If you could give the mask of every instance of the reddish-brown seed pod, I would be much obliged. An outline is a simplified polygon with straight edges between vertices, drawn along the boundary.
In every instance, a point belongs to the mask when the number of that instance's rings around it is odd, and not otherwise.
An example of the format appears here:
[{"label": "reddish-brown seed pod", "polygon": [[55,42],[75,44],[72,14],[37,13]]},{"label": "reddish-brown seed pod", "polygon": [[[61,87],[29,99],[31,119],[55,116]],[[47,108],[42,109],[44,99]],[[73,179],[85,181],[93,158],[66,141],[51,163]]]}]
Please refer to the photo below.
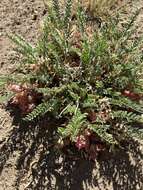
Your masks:
[{"label": "reddish-brown seed pod", "polygon": [[135,101],[141,100],[142,96],[136,93],[132,92],[128,90],[125,90],[121,93],[125,96],[128,97],[133,100],[137,100]]},{"label": "reddish-brown seed pod", "polygon": [[89,111],[88,114],[88,119],[92,122],[90,123],[94,123],[96,121],[97,117],[96,113],[93,111]]}]

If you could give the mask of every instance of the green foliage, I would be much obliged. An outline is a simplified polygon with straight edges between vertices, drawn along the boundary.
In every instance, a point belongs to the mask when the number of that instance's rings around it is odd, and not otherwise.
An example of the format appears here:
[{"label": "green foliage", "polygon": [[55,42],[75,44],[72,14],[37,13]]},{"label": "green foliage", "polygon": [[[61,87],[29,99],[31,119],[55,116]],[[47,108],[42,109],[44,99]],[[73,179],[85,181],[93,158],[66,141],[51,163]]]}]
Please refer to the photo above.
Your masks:
[{"label": "green foliage", "polygon": [[36,118],[41,117],[47,113],[48,112],[49,112],[53,111],[54,107],[54,104],[50,104],[49,102],[46,102],[39,104],[33,111],[24,118],[24,120],[29,121],[31,121],[35,119]]},{"label": "green foliage", "polygon": [[124,111],[118,110],[120,111],[116,111],[112,113],[114,118],[120,119],[122,122],[124,121],[128,123],[132,122],[130,123],[134,122],[139,121],[141,121],[141,116],[135,113]]},{"label": "green foliage", "polygon": [[65,128],[61,128],[61,126],[58,131],[59,131],[59,133],[63,138],[67,137],[71,137],[71,140],[74,141],[76,140],[76,138],[81,131],[82,133],[82,131],[85,126],[84,126],[86,123],[86,115],[88,114],[84,113],[82,114],[79,108],[75,106],[72,106],[68,107],[68,109],[71,114],[72,111],[73,115],[70,120],[68,124]]},{"label": "green foliage", "polygon": [[16,44],[17,44],[17,48],[15,50],[19,53],[23,55],[23,58],[25,62],[30,63],[35,63],[35,62],[37,59],[36,55],[36,51],[34,47],[29,43],[25,41],[26,40],[21,37],[22,36],[16,35],[11,35],[7,36]]},{"label": "green foliage", "polygon": [[[49,14],[45,20],[42,34],[35,48],[19,36],[11,37],[18,47],[16,50],[22,54],[27,63],[24,67],[24,73],[23,82],[17,82],[22,84],[26,81],[35,91],[42,94],[42,102],[30,113],[23,119],[30,121],[43,116],[47,113],[51,119],[55,116],[57,120],[63,120],[62,127],[60,123],[58,130],[59,135],[63,138],[70,138],[71,142],[76,142],[76,137],[84,132],[84,130],[89,129],[99,137],[104,142],[111,145],[115,145],[120,144],[121,137],[134,136],[139,133],[137,129],[135,131],[132,125],[136,122],[142,123],[141,118],[141,114],[143,114],[143,107],[141,101],[143,89],[142,85],[143,57],[140,49],[141,43],[141,39],[131,40],[134,30],[132,29],[134,21],[139,13],[135,13],[124,26],[121,26],[119,17],[109,19],[107,23],[102,23],[101,27],[97,28],[96,23],[90,24],[84,11],[80,5],[77,10],[76,20],[72,20],[72,0],[67,0],[65,9],[62,14],[58,0],[53,0],[53,8],[49,10]],[[125,96],[123,91],[128,91],[129,95]],[[35,69],[29,69],[34,64]],[[95,114],[92,117],[91,113]],[[25,79],[27,76],[28,80]]]},{"label": "green foliage", "polygon": [[113,105],[116,105],[122,108],[131,109],[141,114],[143,114],[143,106],[135,102],[130,100],[130,99],[122,97],[118,98],[120,99],[112,99],[111,101]]},{"label": "green foliage", "polygon": [[108,133],[107,129],[108,131],[110,129],[110,125],[90,125],[89,128],[95,132],[100,138],[108,144],[113,145],[111,146],[116,145],[118,145],[118,141],[114,138],[112,134]]}]

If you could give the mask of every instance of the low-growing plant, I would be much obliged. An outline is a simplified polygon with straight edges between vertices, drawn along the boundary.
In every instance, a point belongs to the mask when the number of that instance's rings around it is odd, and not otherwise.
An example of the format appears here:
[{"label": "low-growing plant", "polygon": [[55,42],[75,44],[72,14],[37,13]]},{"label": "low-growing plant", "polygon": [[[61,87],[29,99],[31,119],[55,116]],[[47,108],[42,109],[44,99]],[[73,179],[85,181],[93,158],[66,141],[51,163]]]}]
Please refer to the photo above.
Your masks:
[{"label": "low-growing plant", "polygon": [[141,38],[130,40],[134,30],[132,28],[134,22],[138,14],[138,11],[122,26],[118,17],[109,19],[109,22],[103,23],[98,29],[96,23],[88,21],[88,17],[80,5],[78,6],[76,18],[72,21],[72,0],[67,0],[64,12],[59,8],[58,0],[53,0],[53,7],[48,10],[48,15],[44,22],[43,31],[37,45],[33,46],[25,41],[22,37],[15,35],[10,37],[17,45],[16,51],[22,55],[22,61],[19,68],[19,73],[14,75],[8,81],[8,90],[13,93],[9,102],[13,106],[18,106],[22,113],[25,121],[30,122],[36,119],[42,119],[45,115],[51,119],[55,118],[59,124],[56,133],[59,138],[58,142],[60,147],[69,147],[74,145],[78,149],[86,152],[90,159],[95,159],[99,152],[107,148],[120,147],[123,141],[129,138],[142,138],[143,134],[141,129],[137,128],[143,121],[142,115],[143,111],[142,98],[143,88],[142,71],[143,61],[142,53],[140,49],[142,42]]},{"label": "low-growing plant", "polygon": [[[118,0],[73,0],[72,15],[76,14],[76,11],[79,3],[79,1],[81,5],[85,10],[89,11],[90,14],[95,17],[106,18],[110,13],[113,6],[115,9],[115,4],[116,4],[120,1]],[[44,4],[49,7],[53,6],[52,5],[52,0],[44,0]],[[63,5],[60,7],[64,7],[65,5],[66,0],[60,0],[60,4]],[[55,0],[56,4],[58,3]]]}]

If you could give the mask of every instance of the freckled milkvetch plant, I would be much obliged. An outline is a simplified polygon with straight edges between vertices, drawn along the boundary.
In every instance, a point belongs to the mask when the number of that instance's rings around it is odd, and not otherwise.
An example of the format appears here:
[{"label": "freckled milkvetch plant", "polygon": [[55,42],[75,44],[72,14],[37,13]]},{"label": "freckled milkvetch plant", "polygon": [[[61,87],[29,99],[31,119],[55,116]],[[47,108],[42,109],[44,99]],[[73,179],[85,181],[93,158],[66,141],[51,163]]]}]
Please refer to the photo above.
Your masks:
[{"label": "freckled milkvetch plant", "polygon": [[[79,1],[81,5],[93,15],[96,17],[97,16],[102,18],[103,17],[108,16],[110,11],[113,6],[115,6],[115,2],[116,4],[120,1],[118,0],[73,0],[72,3],[73,3],[72,10],[72,14],[76,14],[76,11],[79,3]],[[44,4],[49,7],[53,6],[52,5],[52,0],[44,0]],[[60,4],[64,7],[66,2],[66,0],[60,0]],[[54,2],[57,4],[57,1]]]},{"label": "freckled milkvetch plant", "polygon": [[102,23],[100,27],[87,16],[83,8],[78,4],[76,17],[72,19],[72,0],[67,0],[64,11],[61,11],[58,0],[53,0],[53,7],[48,10],[48,15],[44,22],[43,30],[39,40],[36,46],[31,45],[18,35],[10,36],[17,46],[16,50],[22,57],[18,73],[13,74],[10,78],[6,79],[1,76],[1,88],[6,80],[9,92],[3,92],[2,98],[8,97],[10,105],[19,107],[21,111],[24,121],[30,122],[36,119],[41,119],[45,116],[52,120],[56,119],[59,124],[56,134],[59,138],[58,144],[69,147],[74,145],[80,150],[84,150],[91,159],[95,159],[99,152],[107,148],[121,146],[123,141],[132,138],[143,138],[143,132],[139,127],[143,122],[143,106],[142,101],[143,85],[142,74],[143,58],[141,50],[142,40],[141,38],[130,40],[134,31],[133,24],[138,14],[138,10],[122,27],[119,17],[109,19],[107,23]]}]

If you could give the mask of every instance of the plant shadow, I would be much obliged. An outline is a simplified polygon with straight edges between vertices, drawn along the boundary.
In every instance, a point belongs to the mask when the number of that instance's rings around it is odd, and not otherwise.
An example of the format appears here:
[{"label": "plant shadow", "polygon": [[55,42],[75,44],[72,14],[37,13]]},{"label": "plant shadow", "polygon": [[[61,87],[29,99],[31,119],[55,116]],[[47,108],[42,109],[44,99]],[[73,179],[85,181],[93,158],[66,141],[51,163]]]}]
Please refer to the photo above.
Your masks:
[{"label": "plant shadow", "polygon": [[[20,189],[21,182],[26,175],[27,183],[24,189],[35,190],[97,190],[141,190],[143,187],[143,154],[140,148],[140,144],[136,141],[131,141],[128,146],[127,144],[124,150],[119,150],[114,153],[115,154],[106,152],[100,155],[96,162],[93,162],[74,156],[73,157],[59,152],[55,150],[54,143],[56,139],[52,138],[55,134],[55,130],[57,126],[56,121],[50,121],[46,118],[41,121],[29,125],[21,120],[20,115],[18,110],[17,113],[14,113],[13,124],[15,126],[12,131],[8,138],[1,147],[0,152],[1,152],[0,159],[0,172],[2,172],[7,161],[10,157],[16,151],[20,152],[16,165],[18,172],[16,183],[16,189]],[[11,114],[13,115],[13,111]]]}]

